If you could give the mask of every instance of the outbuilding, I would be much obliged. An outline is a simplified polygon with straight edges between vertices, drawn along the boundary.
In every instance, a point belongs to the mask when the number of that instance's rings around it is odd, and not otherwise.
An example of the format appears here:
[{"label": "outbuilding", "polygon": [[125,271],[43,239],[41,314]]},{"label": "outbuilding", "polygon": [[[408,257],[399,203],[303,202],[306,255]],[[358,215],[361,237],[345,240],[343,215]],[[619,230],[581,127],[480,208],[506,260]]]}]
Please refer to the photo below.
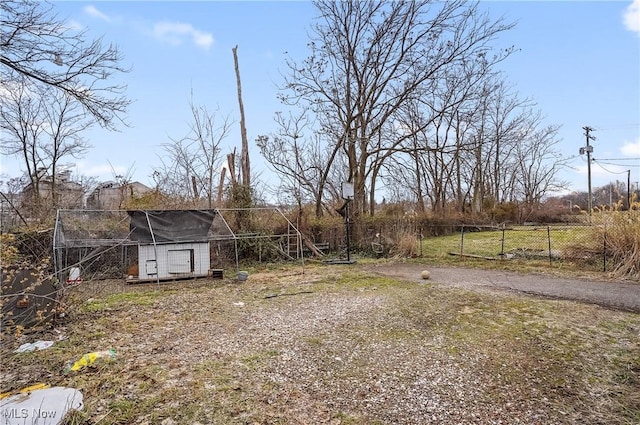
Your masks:
[{"label": "outbuilding", "polygon": [[222,270],[235,266],[235,272],[239,271],[239,252],[248,259],[260,261],[276,257],[303,262],[301,234],[278,208],[252,208],[248,209],[131,210],[58,210],[54,231],[53,247],[55,271],[58,282],[76,283],[99,279],[124,277],[129,283],[161,281],[212,276],[219,277]]}]

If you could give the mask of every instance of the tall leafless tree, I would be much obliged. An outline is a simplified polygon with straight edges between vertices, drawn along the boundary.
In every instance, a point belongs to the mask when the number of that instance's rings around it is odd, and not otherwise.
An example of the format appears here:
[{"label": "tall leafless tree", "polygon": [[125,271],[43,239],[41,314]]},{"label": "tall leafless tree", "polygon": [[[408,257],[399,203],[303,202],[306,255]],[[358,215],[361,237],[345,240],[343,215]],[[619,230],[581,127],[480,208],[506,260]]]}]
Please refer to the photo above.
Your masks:
[{"label": "tall leafless tree", "polygon": [[21,79],[19,84],[17,80],[5,94],[2,108],[0,108],[0,128],[5,136],[1,150],[3,154],[20,156],[26,169],[26,175],[32,187],[33,201],[38,205],[40,194],[40,182],[45,176],[51,179],[51,191],[53,206],[57,205],[58,192],[57,181],[61,169],[68,168],[64,161],[71,158],[80,159],[90,146],[81,134],[94,123],[84,112],[79,104],[71,99],[64,93],[55,90],[50,87],[39,87],[28,84],[27,79]]},{"label": "tall leafless tree", "polygon": [[50,96],[47,96],[48,104],[44,109],[47,125],[45,129],[49,142],[44,144],[43,149],[50,166],[53,189],[54,205],[57,197],[57,178],[61,167],[68,167],[62,162],[69,157],[79,159],[86,153],[90,146],[83,134],[95,122],[86,115],[78,103],[74,101],[66,94],[53,91]]},{"label": "tall leafless tree", "polygon": [[317,134],[313,133],[313,124],[309,122],[309,116],[303,112],[296,115],[277,113],[275,119],[278,129],[276,134],[271,137],[267,136],[260,136],[256,141],[262,155],[281,179],[277,191],[281,201],[287,202],[294,201],[300,210],[304,201],[318,203],[322,206],[323,195],[320,188],[324,186],[320,182],[326,161],[327,153],[322,147],[322,142]]},{"label": "tall leafless tree", "polygon": [[[473,82],[479,89],[460,96],[465,85],[454,84],[447,88],[453,81],[446,79],[432,93],[416,102],[406,104],[398,115],[399,129],[414,135],[403,144],[404,148],[392,157],[385,166],[384,179],[388,187],[399,186],[405,188],[405,199],[416,203],[416,211],[424,211],[427,199],[434,213],[445,215],[453,209],[463,213],[468,204],[475,213],[482,213],[500,203],[517,202],[530,211],[538,207],[544,195],[564,185],[557,177],[566,162],[555,149],[558,126],[545,126],[542,114],[533,110],[534,103],[510,92],[509,87],[501,75],[486,74],[486,78]],[[428,118],[425,110],[439,111]]]},{"label": "tall leafless tree", "polygon": [[[449,67],[460,66],[466,61],[479,61],[489,66],[509,55],[510,49],[496,51],[490,56],[491,43],[498,33],[508,30],[512,26],[499,20],[493,21],[479,11],[477,5],[462,1],[441,2],[426,0],[407,2],[336,2],[329,0],[314,1],[320,15],[309,44],[312,53],[301,65],[292,60],[288,62],[290,74],[286,79],[281,99],[289,104],[305,104],[311,107],[322,127],[319,132],[327,136],[324,142],[329,146],[329,154],[319,182],[321,192],[340,152],[346,156],[348,166],[346,179],[354,184],[357,211],[364,212],[367,208],[366,185],[375,192],[375,183],[381,163],[387,160],[410,135],[404,134],[391,139],[385,131],[405,103],[419,98],[429,91]],[[316,202],[316,213],[321,214],[320,202]]]},{"label": "tall leafless tree", "polygon": [[218,184],[223,185],[223,180],[219,179],[219,175],[222,171],[224,160],[221,156],[221,143],[228,137],[232,124],[228,116],[220,118],[215,112],[211,112],[204,106],[198,106],[191,100],[189,104],[192,116],[189,133],[181,139],[174,139],[162,146],[166,154],[161,159],[162,165],[155,168],[154,175],[159,189],[173,196],[192,200],[193,204],[198,204],[199,199],[204,198],[208,208],[213,208],[218,192]]},{"label": "tall leafless tree", "polygon": [[538,114],[532,114],[530,132],[523,134],[514,151],[516,169],[514,170],[517,176],[517,187],[521,194],[526,208],[530,211],[540,206],[543,197],[551,192],[568,188],[568,182],[559,179],[559,173],[569,162],[569,158],[563,157],[557,148],[560,142],[558,135],[559,125],[549,125],[542,127],[537,125],[542,117]]},{"label": "tall leafless tree", "polygon": [[69,99],[79,103],[102,127],[113,129],[123,122],[130,102],[125,95],[126,85],[116,82],[119,75],[128,71],[121,64],[123,58],[117,47],[113,45],[104,48],[100,39],[88,41],[86,31],[78,31],[54,13],[54,5],[36,0],[3,0],[0,4],[0,81],[4,92],[11,90],[15,82],[25,78],[33,85],[49,87],[67,95]]},{"label": "tall leafless tree", "polygon": [[42,177],[38,170],[47,168],[39,148],[41,140],[44,136],[43,113],[43,103],[41,97],[28,90],[25,82],[23,78],[18,82],[14,82],[12,89],[6,92],[3,97],[3,105],[0,109],[1,125],[3,136],[2,153],[6,155],[19,155],[26,169],[25,173],[31,184],[36,197],[35,201],[38,202],[40,177]]}]

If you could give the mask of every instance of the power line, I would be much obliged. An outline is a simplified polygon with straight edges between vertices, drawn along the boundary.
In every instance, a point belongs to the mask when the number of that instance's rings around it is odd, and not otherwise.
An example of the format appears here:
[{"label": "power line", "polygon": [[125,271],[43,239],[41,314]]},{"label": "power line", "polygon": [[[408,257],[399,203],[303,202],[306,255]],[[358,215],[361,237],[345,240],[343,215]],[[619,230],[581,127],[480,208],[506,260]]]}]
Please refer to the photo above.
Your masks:
[{"label": "power line", "polygon": [[636,167],[634,168],[640,167],[640,164],[633,164],[635,165],[629,164],[620,164],[614,163],[604,162],[600,160],[593,159],[594,162],[598,162],[599,164],[603,164],[610,165],[618,167]]},{"label": "power line", "polygon": [[602,127],[598,127],[597,131],[598,130],[606,130],[606,131],[610,130],[614,130],[618,129],[636,127],[640,127],[640,123],[629,123],[627,124],[622,124],[610,126]]},{"label": "power line", "polygon": [[[628,170],[617,172],[612,171],[604,167],[603,167],[601,162],[594,159],[593,158],[593,162],[597,164],[600,168],[609,173],[614,174],[627,174]],[[617,164],[608,164],[611,165],[616,165],[617,167]]]},{"label": "power line", "polygon": [[[610,173],[613,174],[627,174],[627,209],[631,209],[631,179],[630,181],[631,170],[629,169],[624,171],[618,172],[614,172],[607,169],[594,159],[592,160],[601,168],[605,171]],[[619,166],[615,164],[614,164],[610,164],[613,165]]]},{"label": "power line", "polygon": [[[635,160],[640,160],[640,158],[603,158],[598,160],[604,161],[602,160],[609,161],[618,161]],[[595,158],[594,159],[595,161]]]}]

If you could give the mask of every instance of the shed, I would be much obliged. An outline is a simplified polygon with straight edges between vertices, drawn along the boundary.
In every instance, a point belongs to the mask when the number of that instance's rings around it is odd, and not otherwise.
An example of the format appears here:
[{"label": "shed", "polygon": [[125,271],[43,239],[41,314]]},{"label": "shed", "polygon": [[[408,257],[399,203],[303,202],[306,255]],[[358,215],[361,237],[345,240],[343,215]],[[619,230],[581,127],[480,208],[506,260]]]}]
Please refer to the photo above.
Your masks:
[{"label": "shed", "polygon": [[[130,239],[138,243],[138,280],[145,280],[157,279],[161,280],[194,277],[207,277],[210,269],[210,253],[209,232],[215,218],[219,213],[215,210],[170,210],[168,211],[128,211],[130,218]],[[135,276],[129,275],[130,280]]]},{"label": "shed", "polygon": [[109,278],[124,278],[129,282],[172,280],[220,275],[220,270],[234,266],[238,272],[240,257],[260,262],[278,258],[304,262],[301,233],[279,209],[267,207],[244,209],[139,210],[58,210],[54,231],[53,253],[56,276],[59,282],[85,282],[91,280]]}]

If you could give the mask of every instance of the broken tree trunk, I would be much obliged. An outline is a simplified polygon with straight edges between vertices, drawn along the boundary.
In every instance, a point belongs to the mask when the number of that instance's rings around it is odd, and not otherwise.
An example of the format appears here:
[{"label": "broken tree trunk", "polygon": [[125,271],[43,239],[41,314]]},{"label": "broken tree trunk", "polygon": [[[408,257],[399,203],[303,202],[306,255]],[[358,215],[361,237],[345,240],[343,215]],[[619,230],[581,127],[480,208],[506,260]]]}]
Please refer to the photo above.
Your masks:
[{"label": "broken tree trunk", "polygon": [[195,176],[191,176],[192,190],[193,190],[194,200],[196,202],[198,202],[199,198],[197,183],[196,177]]},{"label": "broken tree trunk", "polygon": [[240,116],[241,140],[242,143],[240,164],[241,172],[241,184],[250,188],[250,165],[248,149],[248,143],[246,131],[245,117],[242,96],[241,83],[238,60],[237,51],[238,46],[236,45],[233,49],[235,69],[237,81],[237,86]]},{"label": "broken tree trunk", "polygon": [[222,200],[224,185],[225,176],[227,168],[223,167],[221,171],[220,178],[220,180],[217,192],[217,197],[216,204],[218,207],[222,206]]},{"label": "broken tree trunk", "polygon": [[235,187],[237,183],[235,171],[235,148],[233,152],[227,155],[227,160],[230,176],[231,181],[231,185]]}]

